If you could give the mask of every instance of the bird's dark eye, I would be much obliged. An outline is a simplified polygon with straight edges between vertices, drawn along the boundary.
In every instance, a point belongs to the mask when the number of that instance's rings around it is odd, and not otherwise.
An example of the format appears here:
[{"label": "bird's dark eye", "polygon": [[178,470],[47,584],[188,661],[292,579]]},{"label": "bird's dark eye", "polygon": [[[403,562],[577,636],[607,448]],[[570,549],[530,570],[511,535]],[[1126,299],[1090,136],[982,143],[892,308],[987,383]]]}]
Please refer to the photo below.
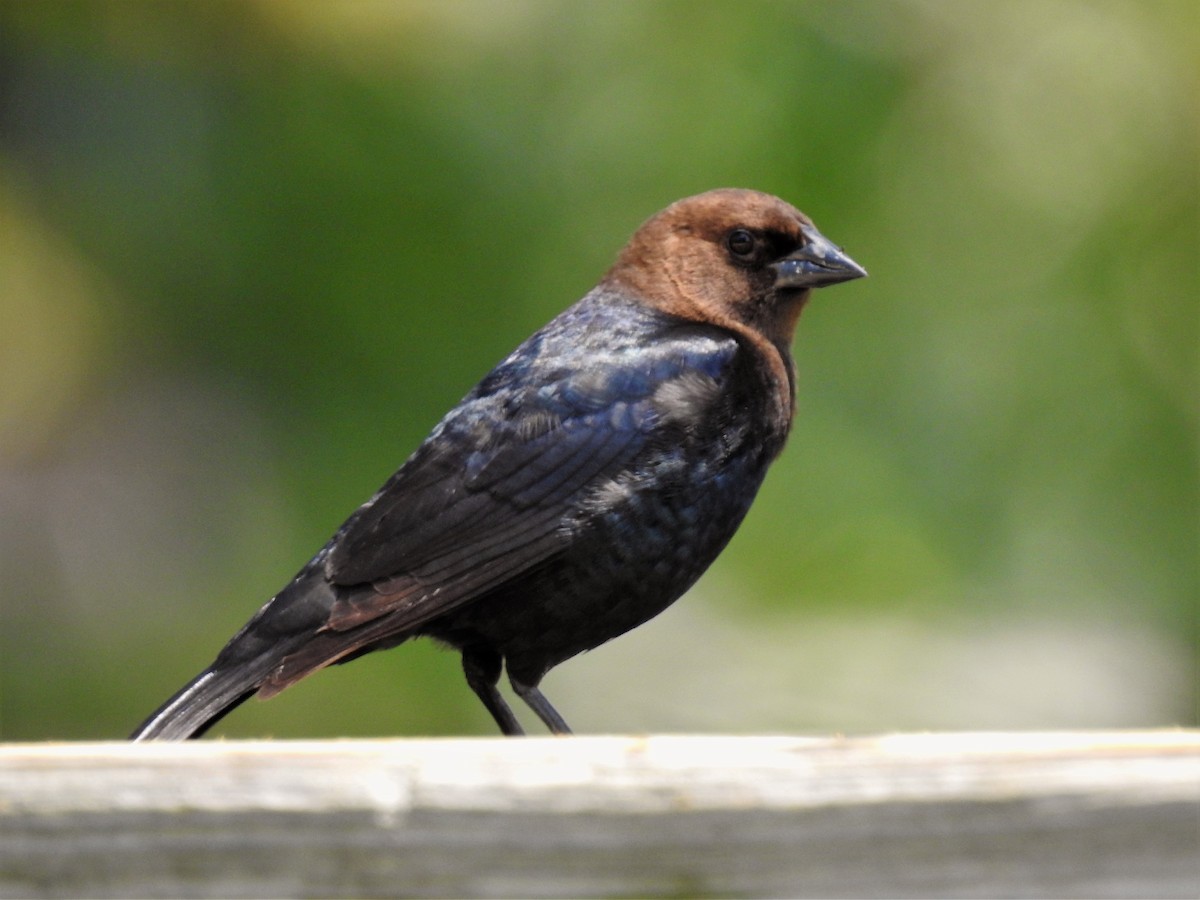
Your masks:
[{"label": "bird's dark eye", "polygon": [[736,257],[746,259],[754,255],[757,245],[756,237],[746,229],[738,228],[730,232],[726,239],[726,245],[730,253]]}]

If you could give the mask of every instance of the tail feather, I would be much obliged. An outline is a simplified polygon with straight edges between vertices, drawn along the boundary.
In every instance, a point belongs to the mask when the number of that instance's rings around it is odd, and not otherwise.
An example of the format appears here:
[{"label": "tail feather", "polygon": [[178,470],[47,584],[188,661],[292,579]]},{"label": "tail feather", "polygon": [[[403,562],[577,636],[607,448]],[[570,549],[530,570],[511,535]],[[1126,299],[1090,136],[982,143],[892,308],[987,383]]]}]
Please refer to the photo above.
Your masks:
[{"label": "tail feather", "polygon": [[321,630],[337,597],[337,590],[323,578],[320,554],[289,585],[258,611],[221,651],[214,662],[180,690],[148,718],[130,737],[134,741],[157,740],[181,740],[197,737],[260,689],[287,655],[302,647]]},{"label": "tail feather", "polygon": [[201,673],[153,713],[130,737],[135,741],[159,740],[176,741],[199,737],[213,725],[256,692],[258,686],[266,676],[269,666],[261,672],[255,667],[240,666],[227,670],[210,668]]}]

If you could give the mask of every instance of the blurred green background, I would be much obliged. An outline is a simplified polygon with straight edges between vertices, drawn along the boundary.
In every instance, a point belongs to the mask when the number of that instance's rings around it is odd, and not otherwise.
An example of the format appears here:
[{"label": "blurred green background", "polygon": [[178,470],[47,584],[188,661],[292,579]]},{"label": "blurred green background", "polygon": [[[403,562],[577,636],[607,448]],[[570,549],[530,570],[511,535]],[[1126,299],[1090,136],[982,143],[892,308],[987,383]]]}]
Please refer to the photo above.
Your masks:
[{"label": "blurred green background", "polygon": [[[0,739],[118,739],[201,667],[405,458],[445,410],[520,340],[591,287],[640,221],[676,198],[718,186],[755,187],[790,199],[872,272],[870,279],[817,294],[797,336],[801,413],[790,443],[731,548],[686,599],[646,627],[552,672],[544,688],[579,731],[855,732],[894,729],[1130,727],[1196,723],[1200,554],[1197,5],[1184,2],[566,3],[544,2],[0,2]],[[421,642],[324,672],[266,704],[248,703],[215,732],[233,736],[493,734],[492,723],[461,680],[457,656]]]}]

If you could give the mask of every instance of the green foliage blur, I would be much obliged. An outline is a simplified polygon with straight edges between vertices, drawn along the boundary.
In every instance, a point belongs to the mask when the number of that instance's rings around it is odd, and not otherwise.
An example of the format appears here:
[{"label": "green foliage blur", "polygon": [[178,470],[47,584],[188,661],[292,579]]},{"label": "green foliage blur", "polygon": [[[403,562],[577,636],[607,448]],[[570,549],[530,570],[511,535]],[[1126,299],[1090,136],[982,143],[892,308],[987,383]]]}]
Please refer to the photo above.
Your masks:
[{"label": "green foliage blur", "polygon": [[[4,2],[0,6],[0,740],[119,739],[201,667],[407,456],[447,408],[520,340],[591,287],[639,222],[674,199],[722,185],[760,188],[795,202],[872,273],[869,279],[818,293],[799,327],[800,415],[789,446],[730,550],[688,597],[646,627],[551,673],[545,690],[579,731],[865,731],[904,728],[1136,727],[1196,723],[1200,535],[1197,70],[1200,41],[1192,2],[548,2]],[[323,672],[266,704],[248,703],[215,731],[230,736],[492,734],[493,726],[461,680],[456,656],[420,642]]]}]

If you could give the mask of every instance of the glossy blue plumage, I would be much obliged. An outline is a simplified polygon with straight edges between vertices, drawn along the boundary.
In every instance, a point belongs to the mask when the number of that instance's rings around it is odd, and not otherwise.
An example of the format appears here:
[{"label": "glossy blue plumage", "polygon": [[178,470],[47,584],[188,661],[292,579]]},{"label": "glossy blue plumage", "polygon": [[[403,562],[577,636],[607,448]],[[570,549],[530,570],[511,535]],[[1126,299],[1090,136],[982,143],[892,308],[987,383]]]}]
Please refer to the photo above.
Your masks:
[{"label": "glossy blue plumage", "polygon": [[495,686],[504,668],[517,692],[555,732],[569,729],[536,687],[549,668],[642,624],[678,598],[712,562],[741,523],[791,425],[794,381],[788,342],[810,287],[861,276],[864,272],[819,235],[804,215],[775,198],[744,191],[717,191],[677,203],[642,226],[600,285],[520,345],[454,407],[391,479],[344,524],[324,548],[226,645],[213,664],[155,713],[134,736],[140,739],[193,737],[250,694],[270,696],[314,670],[425,635],[460,649],[468,682],[507,734],[521,729]]}]

